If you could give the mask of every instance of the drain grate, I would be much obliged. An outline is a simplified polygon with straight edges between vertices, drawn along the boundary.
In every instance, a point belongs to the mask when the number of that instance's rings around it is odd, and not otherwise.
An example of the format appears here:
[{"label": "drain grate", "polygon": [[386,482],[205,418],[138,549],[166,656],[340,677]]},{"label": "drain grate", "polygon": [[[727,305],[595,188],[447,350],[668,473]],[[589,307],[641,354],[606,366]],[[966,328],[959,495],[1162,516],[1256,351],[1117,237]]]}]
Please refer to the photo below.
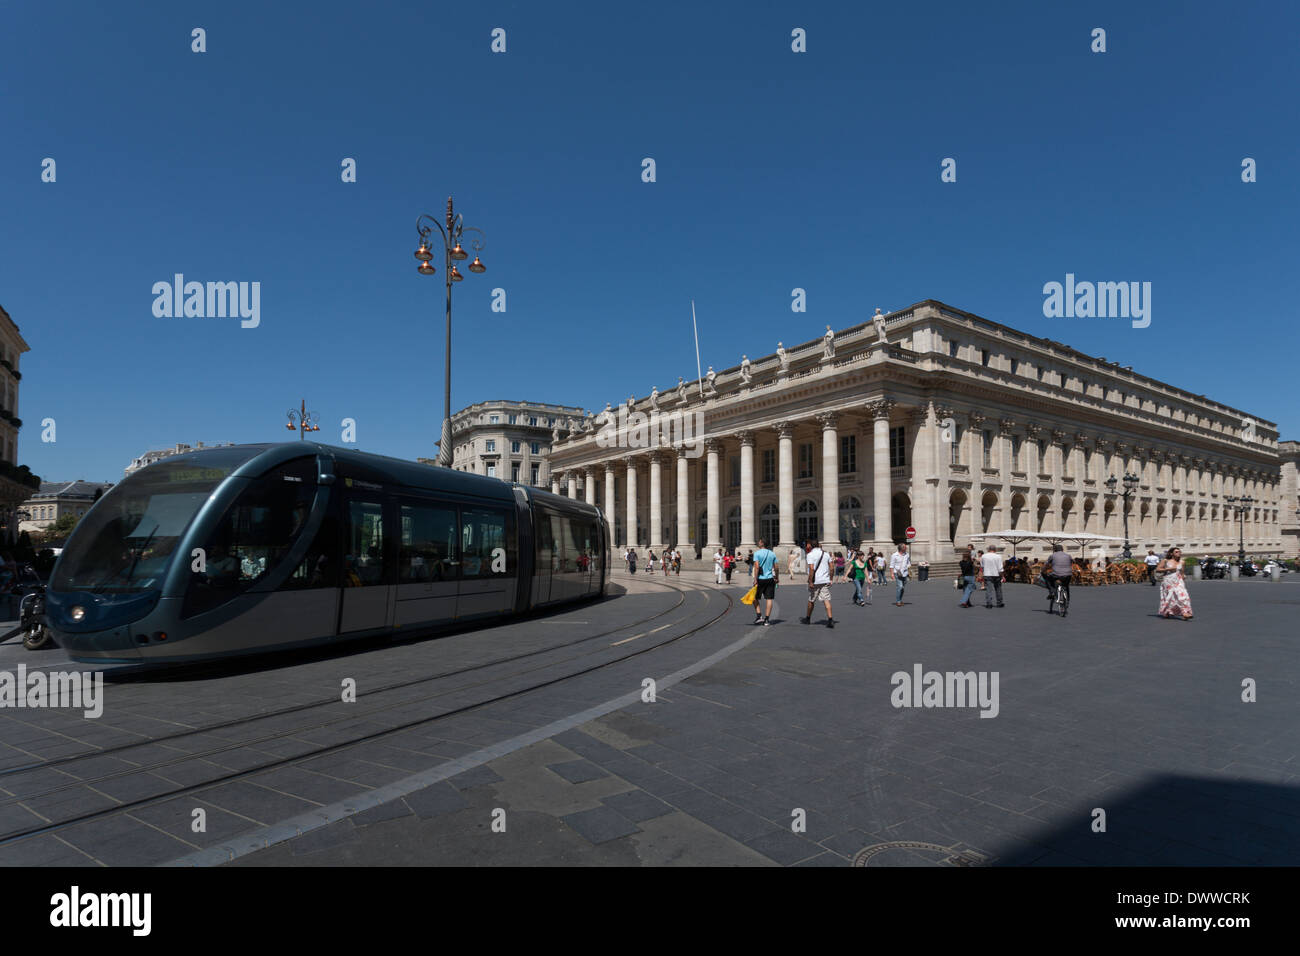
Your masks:
[{"label": "drain grate", "polygon": [[871,859],[879,854],[893,850],[913,850],[941,854],[945,865],[964,867],[978,867],[987,865],[993,860],[992,856],[960,842],[949,846],[919,841],[893,841],[870,846],[858,852],[853,860],[852,866],[867,867]]}]

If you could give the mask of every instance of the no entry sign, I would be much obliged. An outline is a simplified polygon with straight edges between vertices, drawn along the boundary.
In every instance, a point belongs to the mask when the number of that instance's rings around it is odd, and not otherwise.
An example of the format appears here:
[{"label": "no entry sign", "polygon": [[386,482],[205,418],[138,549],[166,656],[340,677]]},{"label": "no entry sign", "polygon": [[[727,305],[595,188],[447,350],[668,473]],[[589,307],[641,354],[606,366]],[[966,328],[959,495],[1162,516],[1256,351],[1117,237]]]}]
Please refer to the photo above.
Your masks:
[{"label": "no entry sign", "polygon": [[908,527],[905,532],[906,537],[909,541],[914,539],[917,533],[915,527]]}]

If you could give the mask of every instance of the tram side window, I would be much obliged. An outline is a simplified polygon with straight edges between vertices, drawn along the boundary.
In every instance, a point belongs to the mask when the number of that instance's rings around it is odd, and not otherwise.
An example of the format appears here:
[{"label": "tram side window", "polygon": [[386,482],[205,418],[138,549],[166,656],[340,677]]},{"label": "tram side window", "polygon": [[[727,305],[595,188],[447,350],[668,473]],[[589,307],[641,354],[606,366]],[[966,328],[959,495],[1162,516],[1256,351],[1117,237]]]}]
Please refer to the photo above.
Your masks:
[{"label": "tram side window", "polygon": [[537,572],[553,573],[556,569],[557,545],[551,523],[552,516],[539,510],[536,513],[537,558],[536,567]]},{"label": "tram side window", "polygon": [[185,601],[184,616],[203,612],[224,603],[262,580],[277,567],[296,541],[309,516],[316,492],[314,459],[302,459],[284,465],[253,481],[238,497],[221,519],[204,546],[203,570],[193,572]]},{"label": "tram side window", "polygon": [[466,579],[491,577],[495,574],[511,576],[517,573],[517,556],[513,516],[503,511],[480,508],[461,508],[461,574]]},{"label": "tram side window", "polygon": [[577,566],[579,571],[586,573],[599,571],[600,564],[599,533],[597,524],[585,520],[573,523],[573,530],[577,555]]},{"label": "tram side window", "polygon": [[586,557],[585,538],[586,521],[567,516],[560,520],[564,536],[564,571],[571,573],[577,573],[585,570]]},{"label": "tram side window", "polygon": [[338,587],[338,521],[332,513],[324,517],[315,539],[297,568],[280,586],[280,590],[300,590]]},{"label": "tram side window", "polygon": [[457,578],[458,557],[457,550],[457,513],[454,506],[426,504],[403,504],[400,508],[399,584],[453,581]]},{"label": "tram side window", "polygon": [[384,584],[384,534],[382,501],[348,500],[348,537],[346,545],[344,587],[372,586]]}]

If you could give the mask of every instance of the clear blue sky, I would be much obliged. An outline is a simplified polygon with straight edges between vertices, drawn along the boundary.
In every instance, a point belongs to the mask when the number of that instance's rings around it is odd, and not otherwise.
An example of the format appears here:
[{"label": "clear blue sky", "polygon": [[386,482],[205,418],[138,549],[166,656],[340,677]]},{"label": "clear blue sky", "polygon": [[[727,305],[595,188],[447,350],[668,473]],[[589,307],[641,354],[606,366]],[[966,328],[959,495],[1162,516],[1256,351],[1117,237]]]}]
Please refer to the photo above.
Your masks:
[{"label": "clear blue sky", "polygon": [[[0,298],[33,349],[22,362],[20,461],[47,479],[117,480],[134,455],[178,442],[286,440],[285,410],[304,397],[322,416],[320,439],[337,445],[341,418],[357,419],[359,448],[405,457],[433,456],[442,413],[443,281],[415,273],[415,218],[441,213],[447,196],[487,235],[486,272],[456,287],[453,404],[518,397],[594,407],[695,375],[689,302],[696,300],[703,362],[719,367],[865,320],[871,313],[934,297],[1279,422],[1284,437],[1300,438],[1295,304],[1300,298],[1300,133],[1295,117],[1300,7],[1289,3],[564,3],[327,3],[13,3],[0,12],[0,166],[4,219]],[[1044,319],[1042,286],[1070,272],[1085,280],[1152,282],[1153,324],[1144,330],[1117,319]],[[261,327],[243,330],[236,319],[154,317],[152,285],[179,272],[189,280],[261,282]],[[1107,53],[1090,53],[1092,28],[1107,29]],[[1242,158],[1258,161],[1258,183],[1241,183]],[[942,158],[957,159],[957,183],[940,182]],[[191,28],[207,30],[207,53],[191,53]],[[808,312],[791,313],[792,288],[807,289]],[[340,182],[343,158],[357,159],[358,182]],[[41,419],[57,420],[57,443],[41,443]],[[57,183],[39,181],[44,157],[57,160]],[[491,289],[506,289],[508,312],[491,312]],[[657,160],[657,183],[641,182],[642,158]],[[793,28],[806,29],[808,53],[791,52]],[[489,50],[494,27],[506,29],[506,53]]]}]

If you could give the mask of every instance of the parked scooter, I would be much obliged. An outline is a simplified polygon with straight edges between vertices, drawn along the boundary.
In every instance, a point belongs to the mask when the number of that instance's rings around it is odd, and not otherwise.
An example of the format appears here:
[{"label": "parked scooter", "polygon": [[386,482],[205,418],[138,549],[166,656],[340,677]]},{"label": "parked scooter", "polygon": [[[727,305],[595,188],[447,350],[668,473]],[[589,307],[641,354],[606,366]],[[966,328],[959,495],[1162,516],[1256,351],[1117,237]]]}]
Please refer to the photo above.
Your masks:
[{"label": "parked scooter", "polygon": [[40,650],[53,644],[53,639],[45,624],[45,585],[36,585],[34,590],[22,597],[19,629],[23,636],[23,646],[28,650]]},{"label": "parked scooter", "polygon": [[45,623],[45,586],[30,566],[23,566],[19,573],[17,593],[22,593],[18,626],[0,637],[1,642],[21,633],[24,647],[29,650],[39,650],[53,645],[53,638]]}]

